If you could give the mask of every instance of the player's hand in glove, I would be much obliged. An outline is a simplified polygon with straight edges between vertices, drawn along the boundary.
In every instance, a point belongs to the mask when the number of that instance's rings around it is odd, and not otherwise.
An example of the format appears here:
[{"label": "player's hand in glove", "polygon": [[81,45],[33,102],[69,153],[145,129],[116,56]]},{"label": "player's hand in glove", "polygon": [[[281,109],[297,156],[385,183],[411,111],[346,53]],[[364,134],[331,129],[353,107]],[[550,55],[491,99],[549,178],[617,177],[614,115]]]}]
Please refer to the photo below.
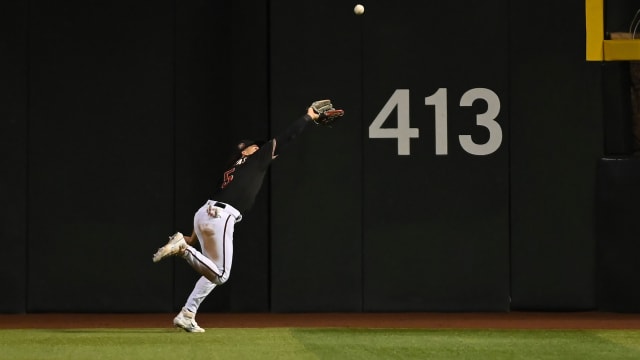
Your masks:
[{"label": "player's hand in glove", "polygon": [[340,117],[344,115],[344,111],[334,108],[330,100],[320,100],[312,103],[310,107],[314,114],[317,114],[317,116],[312,116],[313,121],[318,125],[325,126],[330,126]]}]

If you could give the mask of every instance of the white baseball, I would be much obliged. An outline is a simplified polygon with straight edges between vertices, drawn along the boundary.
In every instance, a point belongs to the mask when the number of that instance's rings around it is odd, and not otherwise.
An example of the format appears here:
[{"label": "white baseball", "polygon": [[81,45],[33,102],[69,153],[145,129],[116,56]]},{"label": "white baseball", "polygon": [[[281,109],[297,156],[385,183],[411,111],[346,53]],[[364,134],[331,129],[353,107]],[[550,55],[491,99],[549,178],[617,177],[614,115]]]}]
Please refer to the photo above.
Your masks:
[{"label": "white baseball", "polygon": [[357,15],[362,15],[364,13],[365,9],[363,5],[359,4],[357,4],[354,8],[354,13]]}]

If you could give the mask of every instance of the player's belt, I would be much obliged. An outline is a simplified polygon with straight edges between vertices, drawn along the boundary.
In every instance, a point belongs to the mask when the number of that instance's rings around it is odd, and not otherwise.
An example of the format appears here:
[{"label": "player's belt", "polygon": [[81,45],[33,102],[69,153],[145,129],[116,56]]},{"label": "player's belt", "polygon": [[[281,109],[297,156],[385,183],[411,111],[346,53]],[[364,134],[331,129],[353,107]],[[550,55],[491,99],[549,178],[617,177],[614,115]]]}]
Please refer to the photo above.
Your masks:
[{"label": "player's belt", "polygon": [[241,213],[235,208],[232,205],[212,200],[208,200],[206,205],[210,206],[217,207],[230,214],[235,217],[235,221],[236,223],[240,221],[241,221],[242,217]]}]

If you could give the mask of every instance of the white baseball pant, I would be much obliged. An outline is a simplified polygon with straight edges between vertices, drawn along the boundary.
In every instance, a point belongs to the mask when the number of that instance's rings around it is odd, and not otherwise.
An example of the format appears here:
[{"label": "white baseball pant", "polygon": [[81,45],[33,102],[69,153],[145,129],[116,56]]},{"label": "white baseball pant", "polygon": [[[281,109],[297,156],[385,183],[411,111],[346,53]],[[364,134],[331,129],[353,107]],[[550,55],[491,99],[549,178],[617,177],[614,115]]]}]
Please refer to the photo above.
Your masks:
[{"label": "white baseball pant", "polygon": [[195,313],[201,303],[216,286],[225,283],[229,278],[231,271],[233,252],[233,235],[235,223],[241,221],[242,217],[239,211],[227,204],[209,200],[194,215],[194,230],[198,238],[202,252],[189,245],[183,254],[183,258],[202,276],[197,282],[185,305],[186,309]]}]

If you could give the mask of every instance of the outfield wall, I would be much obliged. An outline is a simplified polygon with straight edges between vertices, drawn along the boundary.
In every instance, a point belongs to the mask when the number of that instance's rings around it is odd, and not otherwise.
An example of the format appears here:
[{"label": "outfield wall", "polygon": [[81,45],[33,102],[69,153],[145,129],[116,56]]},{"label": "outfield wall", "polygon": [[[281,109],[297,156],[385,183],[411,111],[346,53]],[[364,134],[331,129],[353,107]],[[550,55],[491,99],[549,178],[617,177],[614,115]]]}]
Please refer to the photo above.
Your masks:
[{"label": "outfield wall", "polygon": [[[581,1],[517,4],[506,1],[430,3],[367,1],[365,16],[354,16],[351,5],[339,0],[293,2],[113,1],[102,3],[10,0],[0,18],[3,27],[2,72],[8,80],[0,85],[4,105],[0,146],[2,153],[0,245],[2,249],[0,312],[161,312],[179,309],[197,277],[182,261],[151,262],[151,254],[175,231],[191,232],[193,213],[210,195],[233,143],[241,138],[268,138],[283,130],[312,100],[330,97],[348,113],[333,129],[311,127],[274,164],[253,209],[237,227],[232,278],[203,304],[202,311],[265,312],[316,312],[574,310],[602,309],[603,291],[624,294],[637,272],[619,272],[609,266],[619,259],[600,260],[613,232],[597,230],[616,225],[596,218],[603,206],[596,181],[602,156],[627,156],[625,115],[612,100],[625,95],[619,66],[584,61],[584,5]],[[615,298],[606,297],[606,310],[636,311],[635,307],[618,308]],[[638,235],[622,224],[625,239]]]}]

